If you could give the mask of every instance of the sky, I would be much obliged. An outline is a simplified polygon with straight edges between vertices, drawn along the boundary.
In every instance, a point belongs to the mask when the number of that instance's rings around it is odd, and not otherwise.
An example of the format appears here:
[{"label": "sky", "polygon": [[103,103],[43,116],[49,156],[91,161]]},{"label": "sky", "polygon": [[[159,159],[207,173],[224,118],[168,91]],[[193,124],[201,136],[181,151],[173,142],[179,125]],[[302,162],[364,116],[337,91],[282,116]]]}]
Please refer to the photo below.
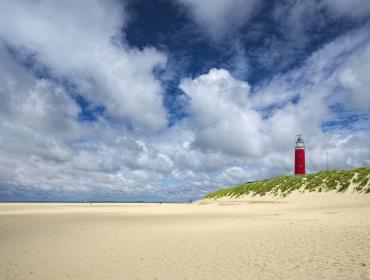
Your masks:
[{"label": "sky", "polygon": [[214,190],[243,182],[293,174],[294,144],[297,134],[302,134],[305,140],[307,173],[313,173],[325,169],[345,169],[370,165],[370,0],[364,0],[68,0],[0,0],[0,200],[77,201],[184,201],[197,199]]}]

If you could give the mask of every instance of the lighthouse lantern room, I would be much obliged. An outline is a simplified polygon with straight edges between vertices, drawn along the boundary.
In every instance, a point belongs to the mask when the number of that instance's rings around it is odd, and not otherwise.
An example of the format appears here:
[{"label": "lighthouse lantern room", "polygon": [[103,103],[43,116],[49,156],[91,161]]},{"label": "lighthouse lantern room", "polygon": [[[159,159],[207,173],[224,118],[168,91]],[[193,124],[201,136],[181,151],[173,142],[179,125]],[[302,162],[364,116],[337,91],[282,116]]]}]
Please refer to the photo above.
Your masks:
[{"label": "lighthouse lantern room", "polygon": [[306,174],[305,167],[305,150],[304,141],[301,134],[299,134],[297,140],[296,139],[295,154],[295,174]]}]

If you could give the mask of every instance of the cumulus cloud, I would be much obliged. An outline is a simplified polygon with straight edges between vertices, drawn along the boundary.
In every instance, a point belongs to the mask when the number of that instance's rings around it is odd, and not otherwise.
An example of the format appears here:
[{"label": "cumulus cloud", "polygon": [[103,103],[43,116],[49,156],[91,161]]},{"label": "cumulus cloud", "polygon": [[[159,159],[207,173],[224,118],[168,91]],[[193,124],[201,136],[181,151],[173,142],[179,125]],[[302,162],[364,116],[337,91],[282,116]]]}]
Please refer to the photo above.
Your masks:
[{"label": "cumulus cloud", "polygon": [[[102,120],[92,123],[84,123],[76,121],[80,109],[63,89],[47,80],[40,79],[34,80],[32,76],[8,57],[6,68],[0,67],[1,79],[0,96],[8,98],[5,110],[1,110],[0,129],[0,194],[8,193],[26,192],[22,195],[34,195],[40,192],[50,192],[49,197],[59,193],[73,199],[78,194],[85,193],[84,197],[92,195],[95,199],[102,198],[111,193],[113,199],[119,195],[126,197],[155,193],[161,195],[160,181],[170,172],[173,164],[170,158],[148,143],[123,128],[115,129]],[[7,61],[2,54],[2,61]]]},{"label": "cumulus cloud", "polygon": [[[66,1],[62,3],[49,1],[1,1],[0,6],[0,98],[0,144],[0,172],[1,194],[22,193],[26,195],[49,191],[49,197],[55,194],[65,194],[68,199],[79,193],[92,194],[96,193],[105,194],[117,192],[127,196],[153,192],[160,196],[160,182],[172,165],[172,160],[142,139],[140,135],[166,128],[166,111],[162,103],[162,88],[152,72],[154,68],[165,63],[167,57],[153,48],[135,49],[129,48],[121,42],[121,28],[125,25],[126,15],[120,3],[113,1]],[[83,112],[71,93],[63,85],[65,81],[73,85],[76,92],[93,104],[105,106],[105,118],[97,117],[96,122],[80,122],[79,117]],[[40,69],[43,73],[40,78],[37,73]]]},{"label": "cumulus cloud", "polygon": [[196,125],[195,144],[205,150],[211,149],[221,149],[232,154],[243,155],[257,155],[263,153],[264,142],[263,131],[260,130],[262,121],[260,115],[253,110],[248,99],[250,92],[250,87],[248,83],[234,79],[229,72],[223,69],[211,69],[209,73],[201,76],[193,80],[189,79],[185,79],[181,82],[180,87],[191,99],[190,103],[191,113]]},{"label": "cumulus cloud", "polygon": [[154,67],[164,65],[167,57],[153,48],[145,48],[141,50],[128,48],[120,42],[121,30],[127,18],[121,5],[115,1],[93,1],[65,1],[61,3],[53,1],[1,1],[0,6],[0,38],[11,47],[30,55],[38,62],[46,66],[54,76],[71,81],[77,86],[80,93],[93,102],[106,107],[108,115],[119,120],[129,123],[140,129],[158,130],[166,126],[167,121],[166,111],[162,103],[162,89],[159,82],[152,73]]},{"label": "cumulus cloud", "polygon": [[79,129],[74,119],[80,110],[76,103],[66,94],[63,88],[56,86],[48,80],[34,80],[32,76],[23,68],[14,62],[4,48],[0,48],[0,56],[2,63],[0,67],[0,96],[2,100],[2,110],[0,111],[1,121],[1,137],[3,150],[8,149],[9,152],[22,156],[29,155],[31,145],[46,157],[54,158],[56,160],[62,160],[69,157],[71,153],[68,148],[62,147],[58,144],[58,138],[71,139]]},{"label": "cumulus cloud", "polygon": [[[243,157],[251,159],[260,159],[274,150],[288,152],[291,148],[291,139],[303,131],[308,134],[315,134],[320,133],[320,125],[327,112],[324,101],[325,95],[314,86],[309,86],[294,93],[302,95],[297,103],[286,101],[280,107],[270,111],[269,116],[263,117],[263,107],[258,107],[256,101],[262,93],[254,93],[255,97],[251,95],[249,83],[234,79],[226,69],[213,69],[208,73],[193,80],[184,78],[179,87],[190,97],[190,108],[194,130],[194,137],[193,146],[206,152],[211,151],[220,152],[232,156]],[[265,105],[274,104],[272,95],[270,103]],[[315,93],[308,93],[311,89],[315,89]]]}]

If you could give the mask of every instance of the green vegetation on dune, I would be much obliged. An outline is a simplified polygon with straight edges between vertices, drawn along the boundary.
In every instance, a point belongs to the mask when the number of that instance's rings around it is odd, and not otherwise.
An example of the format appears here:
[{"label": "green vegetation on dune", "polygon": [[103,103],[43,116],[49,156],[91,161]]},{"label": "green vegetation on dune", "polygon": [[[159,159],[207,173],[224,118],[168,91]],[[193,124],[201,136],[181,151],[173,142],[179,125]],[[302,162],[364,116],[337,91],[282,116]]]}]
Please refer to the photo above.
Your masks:
[{"label": "green vegetation on dune", "polygon": [[236,198],[242,195],[260,195],[271,194],[281,196],[286,196],[293,191],[296,190],[303,192],[323,192],[330,191],[345,192],[352,182],[355,192],[370,193],[370,167],[365,167],[349,170],[328,170],[322,171],[316,174],[301,175],[283,176],[261,181],[250,182],[241,184],[230,188],[222,189],[207,195],[204,199],[216,199],[224,197],[229,197]]}]

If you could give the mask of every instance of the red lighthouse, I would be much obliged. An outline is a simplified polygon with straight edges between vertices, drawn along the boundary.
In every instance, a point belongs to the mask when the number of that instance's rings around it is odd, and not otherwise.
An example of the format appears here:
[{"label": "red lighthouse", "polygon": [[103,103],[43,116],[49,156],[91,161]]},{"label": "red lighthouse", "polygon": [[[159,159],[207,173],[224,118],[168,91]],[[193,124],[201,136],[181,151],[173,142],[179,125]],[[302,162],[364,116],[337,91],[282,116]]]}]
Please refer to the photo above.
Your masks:
[{"label": "red lighthouse", "polygon": [[303,141],[302,135],[298,135],[298,137],[296,141],[295,152],[295,174],[306,174],[305,169],[305,154],[304,139]]}]

